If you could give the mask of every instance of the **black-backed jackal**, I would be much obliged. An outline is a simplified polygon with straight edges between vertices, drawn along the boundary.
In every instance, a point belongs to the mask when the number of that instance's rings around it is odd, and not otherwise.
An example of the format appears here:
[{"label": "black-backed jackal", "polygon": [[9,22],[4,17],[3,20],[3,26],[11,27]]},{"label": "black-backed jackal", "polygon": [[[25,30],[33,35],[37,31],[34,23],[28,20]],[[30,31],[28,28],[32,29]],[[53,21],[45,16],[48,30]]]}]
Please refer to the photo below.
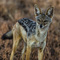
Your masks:
[{"label": "black-backed jackal", "polygon": [[37,5],[35,5],[35,9],[33,10],[35,10],[35,14],[36,22],[30,19],[26,18],[21,19],[17,21],[17,22],[13,27],[13,29],[9,32],[5,33],[2,37],[3,39],[10,38],[13,36],[13,45],[12,52],[10,58],[10,60],[13,60],[14,53],[16,52],[17,48],[17,47],[19,44],[22,37],[24,41],[24,47],[22,51],[22,60],[24,60],[25,54],[25,50],[26,52],[26,60],[30,60],[30,55],[32,48],[38,48],[38,60],[42,60],[43,56],[43,52],[46,45],[46,39],[48,30],[52,20],[53,12],[53,7],[49,8],[46,13],[42,13],[40,9],[39,9]]}]

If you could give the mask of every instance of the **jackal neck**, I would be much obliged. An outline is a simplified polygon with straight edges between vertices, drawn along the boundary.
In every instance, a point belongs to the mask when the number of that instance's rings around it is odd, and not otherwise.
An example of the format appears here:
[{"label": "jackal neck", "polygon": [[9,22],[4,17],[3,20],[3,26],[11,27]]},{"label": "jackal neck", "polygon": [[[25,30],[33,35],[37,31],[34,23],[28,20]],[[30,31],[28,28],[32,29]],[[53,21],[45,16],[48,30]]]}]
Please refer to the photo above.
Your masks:
[{"label": "jackal neck", "polygon": [[38,23],[36,21],[36,35],[39,36],[40,36],[40,30],[38,26]]},{"label": "jackal neck", "polygon": [[36,25],[36,34],[38,37],[45,36],[43,35],[47,36],[47,34],[49,26],[45,27],[47,28],[41,29],[39,27],[37,22]]}]

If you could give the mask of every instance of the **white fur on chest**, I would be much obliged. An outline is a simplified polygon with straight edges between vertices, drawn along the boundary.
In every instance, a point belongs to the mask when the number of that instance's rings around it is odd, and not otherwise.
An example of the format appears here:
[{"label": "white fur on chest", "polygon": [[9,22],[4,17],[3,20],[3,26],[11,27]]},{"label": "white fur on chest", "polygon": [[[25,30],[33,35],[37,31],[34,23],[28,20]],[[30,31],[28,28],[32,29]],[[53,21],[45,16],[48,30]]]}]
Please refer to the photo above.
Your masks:
[{"label": "white fur on chest", "polygon": [[35,35],[36,40],[40,42],[40,43],[44,41],[47,35],[48,34],[44,32],[46,31],[40,31],[40,35],[39,36]]},{"label": "white fur on chest", "polygon": [[[40,36],[36,35],[38,34],[34,35],[34,37],[32,43],[29,45],[32,45],[32,47],[43,47],[44,46],[44,42],[46,38],[47,34],[47,32],[45,31],[40,31]],[[31,39],[32,41],[32,38]],[[43,43],[43,44],[42,45],[42,43]]]},{"label": "white fur on chest", "polygon": [[[45,36],[43,32],[41,32],[40,35],[41,36],[33,35],[28,38],[29,40],[29,44],[33,47],[40,47],[44,45],[44,41],[46,38],[46,34]],[[43,45],[42,43],[43,41]]]}]

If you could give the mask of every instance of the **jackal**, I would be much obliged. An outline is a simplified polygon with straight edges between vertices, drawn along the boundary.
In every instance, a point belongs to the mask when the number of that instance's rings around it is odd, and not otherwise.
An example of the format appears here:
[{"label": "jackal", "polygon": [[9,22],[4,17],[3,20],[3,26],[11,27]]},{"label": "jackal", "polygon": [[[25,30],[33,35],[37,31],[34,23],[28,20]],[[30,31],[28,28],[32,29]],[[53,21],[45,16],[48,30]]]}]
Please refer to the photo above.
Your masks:
[{"label": "jackal", "polygon": [[43,58],[43,52],[46,45],[46,39],[48,30],[50,25],[52,21],[53,11],[53,7],[50,7],[46,12],[46,13],[41,12],[41,8],[40,10],[36,4],[34,10],[36,21],[30,20],[32,19],[25,18],[18,20],[16,24],[14,25],[12,30],[9,32],[5,33],[2,37],[3,39],[12,38],[13,35],[13,45],[12,52],[10,58],[10,60],[13,60],[14,53],[16,52],[17,48],[17,47],[19,44],[21,40],[21,37],[24,41],[24,47],[22,51],[22,60],[24,60],[25,56],[25,50],[26,52],[26,60],[30,60],[30,55],[32,48],[37,48],[38,50],[38,60],[42,60]]}]

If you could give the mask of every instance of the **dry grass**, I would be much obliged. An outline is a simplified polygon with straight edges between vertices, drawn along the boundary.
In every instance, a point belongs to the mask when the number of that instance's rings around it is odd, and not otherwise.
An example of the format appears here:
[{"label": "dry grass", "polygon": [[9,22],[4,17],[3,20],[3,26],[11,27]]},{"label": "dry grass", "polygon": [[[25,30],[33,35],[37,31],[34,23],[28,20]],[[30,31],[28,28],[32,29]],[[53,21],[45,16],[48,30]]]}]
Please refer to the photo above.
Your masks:
[{"label": "dry grass", "polygon": [[[45,53],[44,56],[43,60],[60,60],[60,0],[31,0],[33,1],[29,0],[0,0],[0,39],[1,37],[2,35],[9,30],[12,29],[13,24],[15,24],[17,20],[25,17],[35,20],[34,13],[34,5],[36,2],[41,9],[42,7],[42,10],[44,10],[51,6],[55,7],[54,8],[54,15],[52,23],[48,32],[48,38],[46,48],[44,52]],[[0,60],[9,60],[11,51],[12,49],[12,40],[7,40],[3,41],[1,38],[0,41]],[[21,55],[21,53],[23,41],[15,54],[14,59],[15,60],[19,60],[19,59],[22,60],[20,59]],[[31,60],[37,60],[37,49],[33,51],[32,50]]]}]

